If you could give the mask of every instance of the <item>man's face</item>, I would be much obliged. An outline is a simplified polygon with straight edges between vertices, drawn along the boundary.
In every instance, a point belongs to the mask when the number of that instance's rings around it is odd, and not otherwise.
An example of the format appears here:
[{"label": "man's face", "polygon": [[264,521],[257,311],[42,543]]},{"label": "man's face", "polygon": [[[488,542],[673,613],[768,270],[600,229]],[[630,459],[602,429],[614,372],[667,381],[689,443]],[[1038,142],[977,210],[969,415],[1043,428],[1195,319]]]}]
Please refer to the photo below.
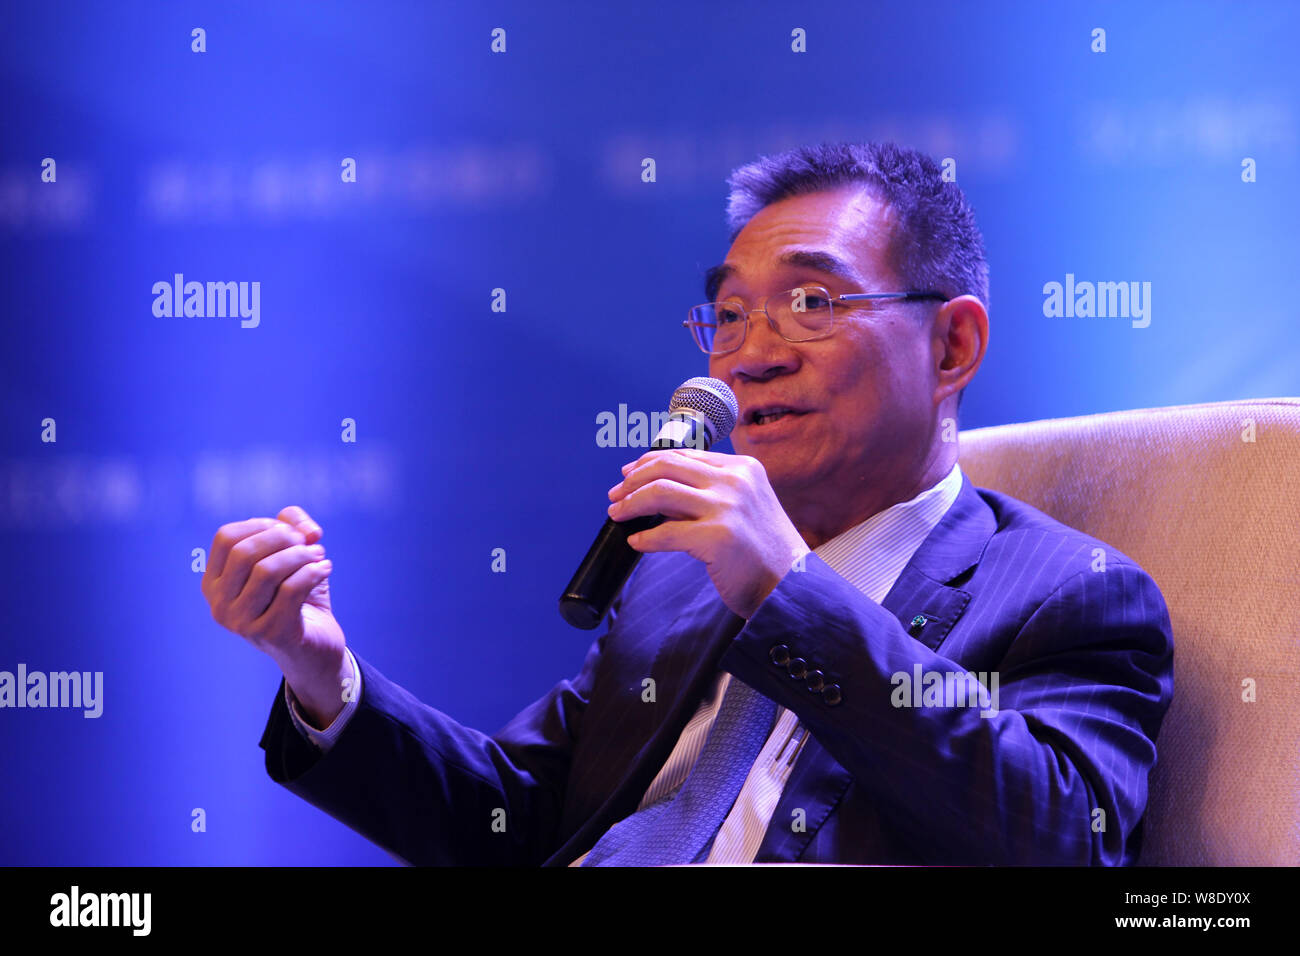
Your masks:
[{"label": "man's face", "polygon": [[[788,513],[814,502],[847,508],[908,486],[925,469],[933,435],[935,382],[930,321],[938,303],[888,301],[835,304],[835,328],[831,337],[803,343],[786,342],[758,312],[751,316],[748,334],[739,351],[709,358],[709,374],[726,382],[737,396],[742,416],[731,436],[735,452],[759,458]],[[742,302],[753,309],[768,295],[811,284],[822,286],[832,294],[905,291],[890,264],[888,246],[893,224],[892,211],[857,187],[792,197],[763,208],[740,232],[723,262],[728,271],[715,298]],[[752,421],[754,408],[781,404],[801,411],[762,425]]]}]

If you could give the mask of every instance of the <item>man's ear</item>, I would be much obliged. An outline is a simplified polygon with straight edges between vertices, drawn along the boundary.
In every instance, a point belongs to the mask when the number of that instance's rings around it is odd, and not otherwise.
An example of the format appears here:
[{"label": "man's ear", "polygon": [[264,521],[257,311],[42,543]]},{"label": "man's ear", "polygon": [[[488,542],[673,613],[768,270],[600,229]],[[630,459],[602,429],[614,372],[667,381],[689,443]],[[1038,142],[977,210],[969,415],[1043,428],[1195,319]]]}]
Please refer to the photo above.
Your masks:
[{"label": "man's ear", "polygon": [[963,390],[974,377],[984,357],[988,339],[988,315],[981,301],[973,295],[963,295],[945,302],[935,318],[932,328],[932,352],[935,364],[936,387],[933,400],[937,406]]}]

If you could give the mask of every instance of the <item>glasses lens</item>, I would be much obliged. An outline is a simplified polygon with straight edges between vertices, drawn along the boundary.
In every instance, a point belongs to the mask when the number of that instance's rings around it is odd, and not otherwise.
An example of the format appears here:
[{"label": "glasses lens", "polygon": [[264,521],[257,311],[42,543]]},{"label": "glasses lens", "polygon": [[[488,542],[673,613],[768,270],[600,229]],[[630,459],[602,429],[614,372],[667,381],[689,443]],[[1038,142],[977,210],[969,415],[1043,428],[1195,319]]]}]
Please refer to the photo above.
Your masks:
[{"label": "glasses lens", "polygon": [[791,341],[803,341],[826,335],[831,328],[833,311],[830,293],[823,287],[805,286],[772,296],[768,303],[768,311],[784,337]]},{"label": "glasses lens", "polygon": [[693,308],[690,314],[691,329],[697,342],[703,350],[711,354],[729,352],[739,347],[743,339],[745,326],[745,314],[741,305],[734,303],[711,303]]}]

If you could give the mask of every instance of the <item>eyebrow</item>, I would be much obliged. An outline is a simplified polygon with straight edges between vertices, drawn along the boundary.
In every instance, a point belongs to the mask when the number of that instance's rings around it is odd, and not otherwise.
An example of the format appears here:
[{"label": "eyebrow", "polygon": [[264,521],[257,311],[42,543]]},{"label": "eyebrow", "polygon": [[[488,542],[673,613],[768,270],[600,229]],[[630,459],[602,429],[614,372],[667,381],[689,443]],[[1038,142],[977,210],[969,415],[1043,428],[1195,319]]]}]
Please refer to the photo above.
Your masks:
[{"label": "eyebrow", "polygon": [[[848,263],[829,253],[813,250],[794,250],[780,257],[780,264],[816,270],[856,284],[859,280],[856,272]],[[713,301],[724,281],[737,274],[736,268],[728,263],[722,263],[706,270],[704,278],[704,291],[708,300]]]}]

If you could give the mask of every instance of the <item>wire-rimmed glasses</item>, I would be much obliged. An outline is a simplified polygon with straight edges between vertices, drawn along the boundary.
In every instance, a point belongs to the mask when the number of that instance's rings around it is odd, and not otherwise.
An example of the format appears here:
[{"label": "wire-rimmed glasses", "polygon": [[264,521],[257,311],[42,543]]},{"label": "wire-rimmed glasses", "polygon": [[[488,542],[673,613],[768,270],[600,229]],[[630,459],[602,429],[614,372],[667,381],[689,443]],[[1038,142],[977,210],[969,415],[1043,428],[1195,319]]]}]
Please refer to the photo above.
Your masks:
[{"label": "wire-rimmed glasses", "polygon": [[847,309],[835,309],[834,303],[870,300],[932,300],[947,301],[949,297],[940,293],[915,291],[878,293],[853,293],[834,296],[822,286],[806,285],[767,296],[756,309],[746,309],[742,303],[735,301],[712,302],[694,306],[683,323],[700,349],[710,355],[722,355],[739,350],[748,331],[749,317],[753,312],[763,312],[772,326],[788,342],[804,342],[824,338],[832,334],[836,314]]}]

